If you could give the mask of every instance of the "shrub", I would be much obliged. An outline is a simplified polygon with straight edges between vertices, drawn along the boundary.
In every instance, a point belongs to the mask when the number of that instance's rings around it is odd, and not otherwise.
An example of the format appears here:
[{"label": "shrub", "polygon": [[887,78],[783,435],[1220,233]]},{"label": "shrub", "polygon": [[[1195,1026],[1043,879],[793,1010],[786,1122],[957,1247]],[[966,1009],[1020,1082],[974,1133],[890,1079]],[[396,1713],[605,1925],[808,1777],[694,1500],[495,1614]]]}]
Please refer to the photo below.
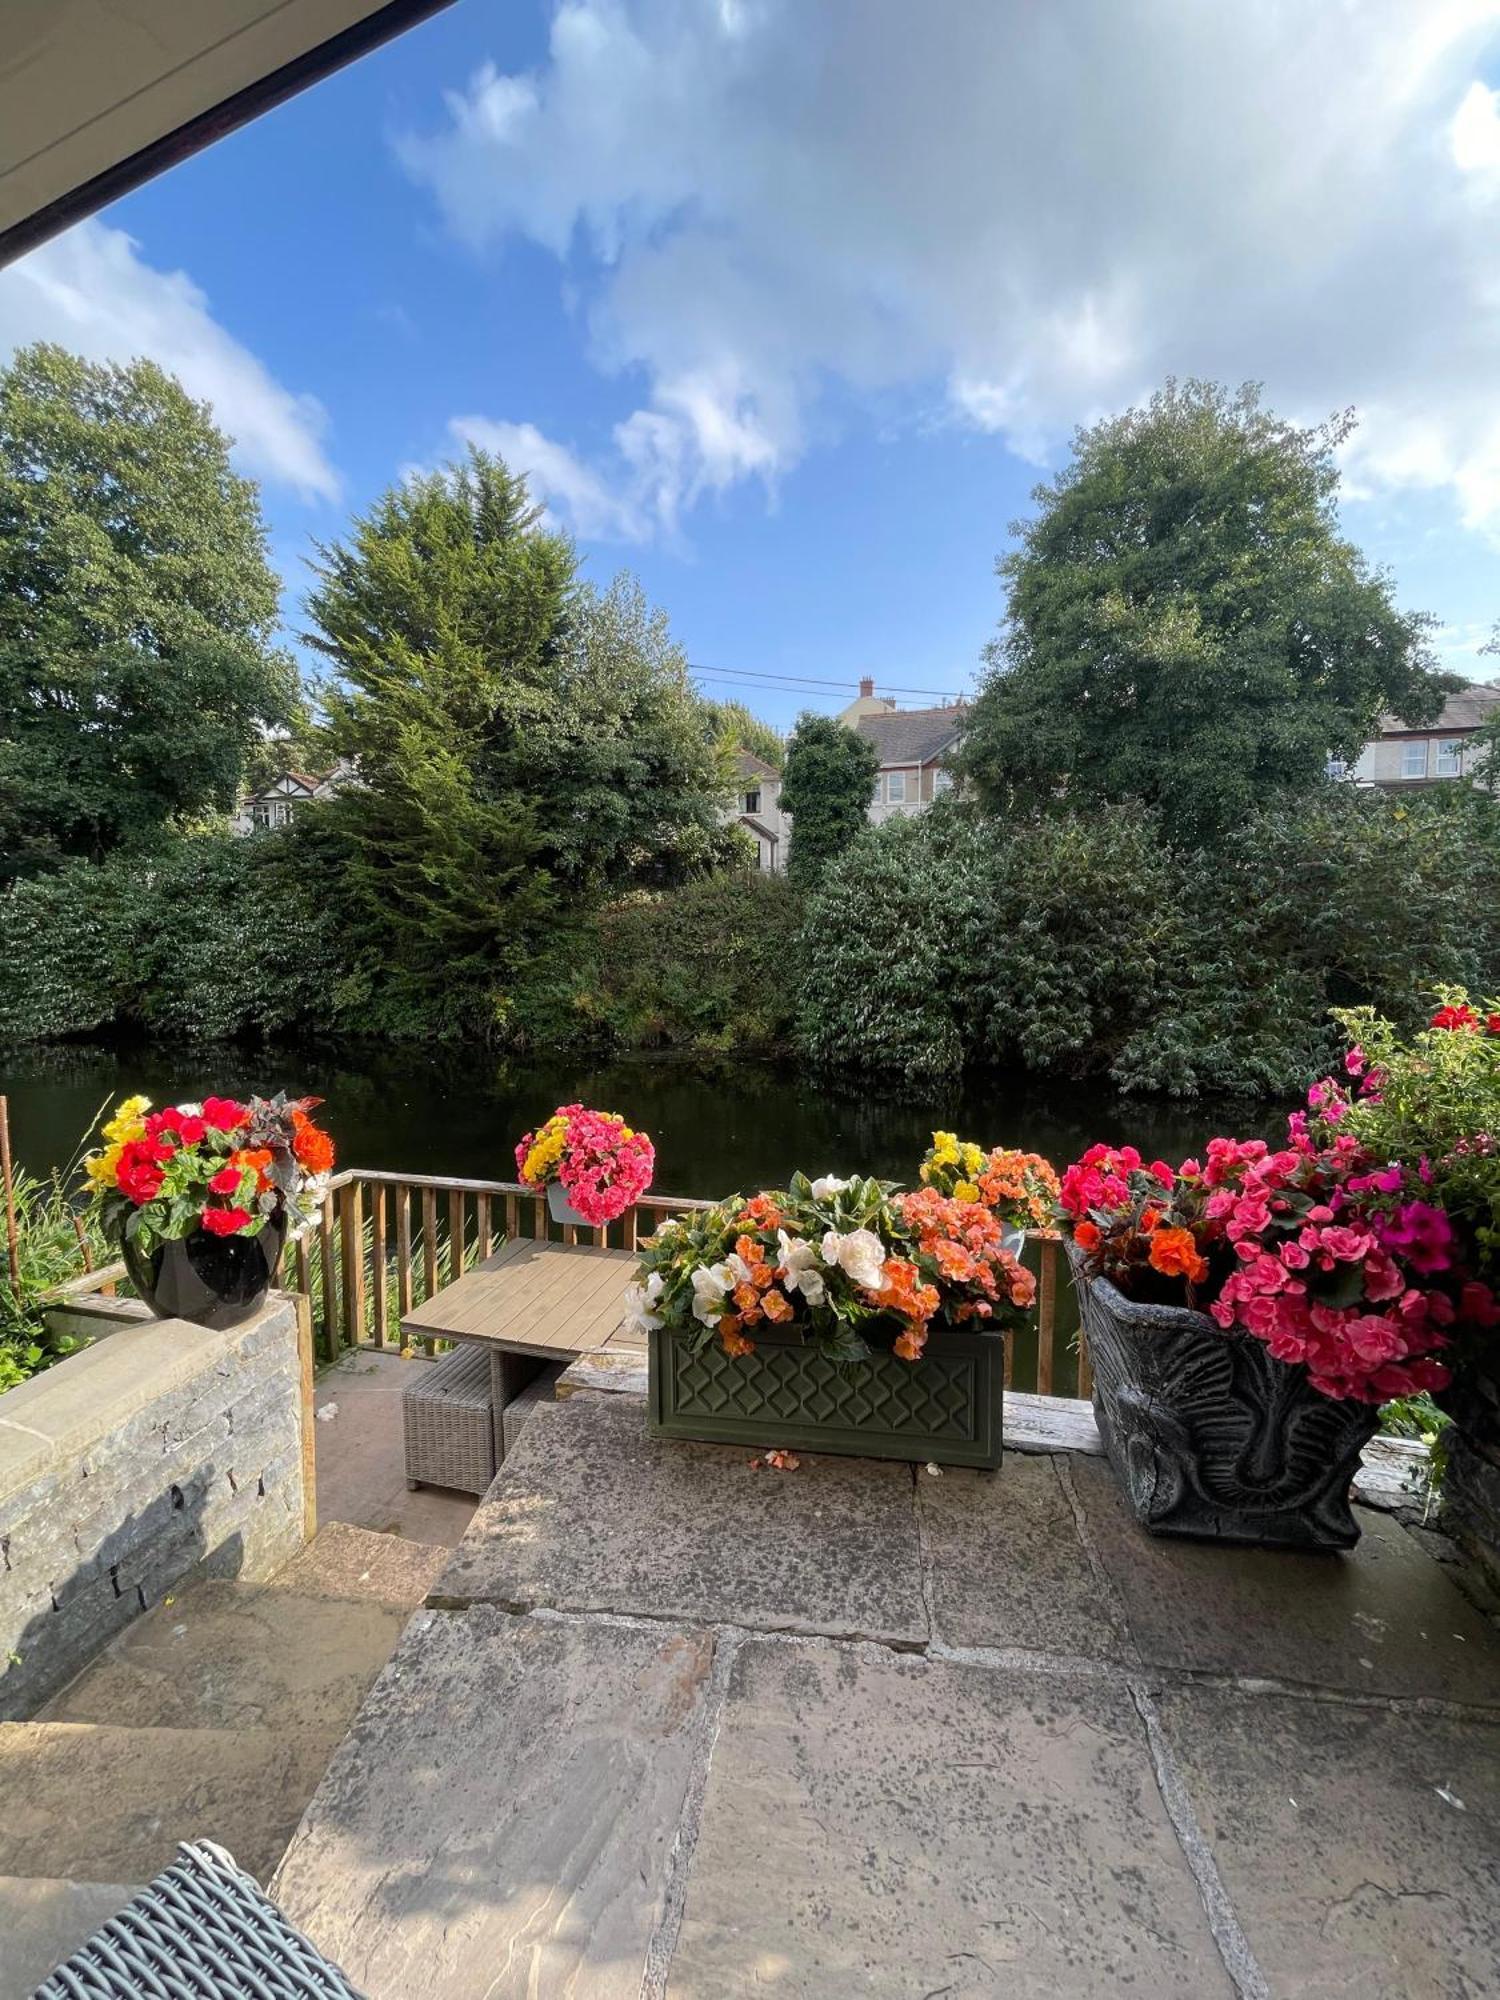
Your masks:
[{"label": "shrub", "polygon": [[293,833],[270,832],[242,838],[217,833],[188,836],[160,849],[118,855],[101,864],[74,863],[51,875],[18,883],[0,898],[0,1041],[44,1040],[125,1027],[146,1027],[184,1039],[225,1039],[335,1024],[344,965],[338,913]]},{"label": "shrub", "polygon": [[745,869],[720,872],[659,893],[640,892],[600,909],[559,937],[515,990],[510,1011],[511,1038],[518,1047],[564,1046],[680,1049],[703,1054],[766,1054],[786,1046],[790,1038],[797,983],[795,950],[801,904],[785,878]]},{"label": "shrub", "polygon": [[1491,991],[1500,981],[1500,803],[1456,785],[1405,802],[1350,787],[1331,788],[1295,812],[1266,811],[1214,851],[1173,851],[1144,807],[1112,807],[1025,824],[995,821],[958,802],[870,830],[830,868],[807,912],[797,1042],[812,1061],[936,1077],[981,1064],[1012,1064],[1043,1075],[1106,1074],[1122,1088],[1187,1097],[1207,1091],[1263,1097],[1296,1094],[1330,1063],[1338,1047],[1328,1008],[1369,1003],[1400,1024],[1413,1025],[1435,980]]}]

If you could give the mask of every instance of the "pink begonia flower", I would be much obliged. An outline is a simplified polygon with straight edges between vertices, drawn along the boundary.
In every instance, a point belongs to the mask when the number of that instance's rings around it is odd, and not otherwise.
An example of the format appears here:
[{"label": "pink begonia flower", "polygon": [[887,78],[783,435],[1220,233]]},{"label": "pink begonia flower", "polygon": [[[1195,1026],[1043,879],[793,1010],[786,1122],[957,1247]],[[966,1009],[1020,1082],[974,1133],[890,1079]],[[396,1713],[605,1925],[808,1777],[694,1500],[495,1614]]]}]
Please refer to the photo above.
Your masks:
[{"label": "pink begonia flower", "polygon": [[1356,1044],[1347,1053],[1344,1058],[1344,1068],[1351,1077],[1359,1077],[1365,1072],[1366,1058],[1362,1047]]},{"label": "pink begonia flower", "polygon": [[1462,1286],[1458,1306],[1458,1317],[1466,1322],[1486,1328],[1500,1325],[1500,1304],[1489,1287],[1478,1281],[1469,1281]]},{"label": "pink begonia flower", "polygon": [[1279,1246],[1278,1254],[1284,1267],[1289,1270],[1305,1269],[1310,1261],[1308,1252],[1301,1242],[1294,1239],[1288,1239]]}]

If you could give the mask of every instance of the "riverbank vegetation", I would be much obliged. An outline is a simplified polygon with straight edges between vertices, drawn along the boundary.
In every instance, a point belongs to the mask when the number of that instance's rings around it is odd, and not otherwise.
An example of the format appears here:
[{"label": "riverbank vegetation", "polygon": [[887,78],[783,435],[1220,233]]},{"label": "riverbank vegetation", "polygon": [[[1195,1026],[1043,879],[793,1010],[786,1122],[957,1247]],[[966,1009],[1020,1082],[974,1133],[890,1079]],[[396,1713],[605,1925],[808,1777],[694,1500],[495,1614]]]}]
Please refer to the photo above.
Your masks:
[{"label": "riverbank vegetation", "polygon": [[[274,635],[274,586],[254,489],[235,475],[210,414],[154,369],[103,369],[35,348],[0,383],[0,1041],[149,1033],[181,1040],[328,1036],[592,1052],[795,1053],[809,1064],[932,1079],[993,1063],[1170,1094],[1295,1092],[1330,1059],[1329,1006],[1367,1004],[1408,1023],[1431,983],[1500,984],[1500,809],[1492,793],[1453,781],[1397,798],[1328,778],[1329,756],[1351,759],[1389,709],[1420,725],[1442,702],[1426,629],[1337,531],[1335,429],[1300,431],[1265,414],[1255,396],[1190,384],[1085,434],[1002,564],[1009,609],[957,760],[961,791],[920,816],[866,825],[870,746],[827,718],[806,718],[786,750],[783,804],[794,813],[790,875],[757,874],[733,818],[734,750],[783,765],[776,735],[735,706],[702,700],[666,619],[628,575],[599,590],[503,463],[485,455],[395,485],[316,555],[303,638],[320,669],[302,682]],[[282,829],[235,835],[226,814],[246,782],[294,763],[344,778]]]}]

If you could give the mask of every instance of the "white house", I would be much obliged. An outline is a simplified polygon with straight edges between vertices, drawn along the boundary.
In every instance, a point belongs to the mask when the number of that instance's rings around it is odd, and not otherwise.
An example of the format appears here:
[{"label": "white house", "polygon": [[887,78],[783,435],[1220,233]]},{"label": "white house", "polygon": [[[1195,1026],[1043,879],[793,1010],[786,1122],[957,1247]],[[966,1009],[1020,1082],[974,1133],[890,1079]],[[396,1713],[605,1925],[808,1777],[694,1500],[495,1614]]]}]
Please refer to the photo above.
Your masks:
[{"label": "white house", "polygon": [[[1389,715],[1383,719],[1379,736],[1365,748],[1351,771],[1355,782],[1397,790],[1470,775],[1475,759],[1468,740],[1500,710],[1500,683],[1473,683],[1449,696],[1437,721],[1417,729]],[[1346,776],[1342,766],[1330,765],[1330,776]]]},{"label": "white house", "polygon": [[758,866],[765,872],[782,872],[786,866],[791,823],[780,806],[781,775],[772,765],[743,748],[735,754],[738,791],[734,819],[750,836],[756,845]]},{"label": "white house", "polygon": [[311,800],[327,798],[344,786],[352,774],[349,766],[341,761],[329,772],[320,776],[289,770],[243,801],[232,822],[233,830],[241,835],[289,824],[299,809]]},{"label": "white house", "polygon": [[880,762],[868,815],[876,824],[890,817],[919,812],[952,787],[952,778],[943,761],[957,745],[965,713],[962,703],[921,709],[900,710],[892,700],[876,696],[872,678],[862,679],[858,698],[841,712],[839,719],[875,745]]}]

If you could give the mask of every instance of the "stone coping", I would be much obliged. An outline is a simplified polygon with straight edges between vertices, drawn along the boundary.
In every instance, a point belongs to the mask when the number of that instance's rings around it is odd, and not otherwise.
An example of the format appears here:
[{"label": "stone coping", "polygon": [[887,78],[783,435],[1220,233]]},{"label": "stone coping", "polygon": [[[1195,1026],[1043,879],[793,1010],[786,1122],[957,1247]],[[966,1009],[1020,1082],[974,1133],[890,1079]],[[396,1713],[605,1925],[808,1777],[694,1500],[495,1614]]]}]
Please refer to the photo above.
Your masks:
[{"label": "stone coping", "polygon": [[258,1342],[295,1327],[295,1307],[288,1297],[273,1292],[259,1315],[233,1328],[215,1332],[178,1319],[153,1319],[121,1326],[106,1339],[71,1356],[0,1396],[0,1498],[32,1479],[52,1461],[76,1453],[209,1367],[224,1364],[252,1338]]}]

